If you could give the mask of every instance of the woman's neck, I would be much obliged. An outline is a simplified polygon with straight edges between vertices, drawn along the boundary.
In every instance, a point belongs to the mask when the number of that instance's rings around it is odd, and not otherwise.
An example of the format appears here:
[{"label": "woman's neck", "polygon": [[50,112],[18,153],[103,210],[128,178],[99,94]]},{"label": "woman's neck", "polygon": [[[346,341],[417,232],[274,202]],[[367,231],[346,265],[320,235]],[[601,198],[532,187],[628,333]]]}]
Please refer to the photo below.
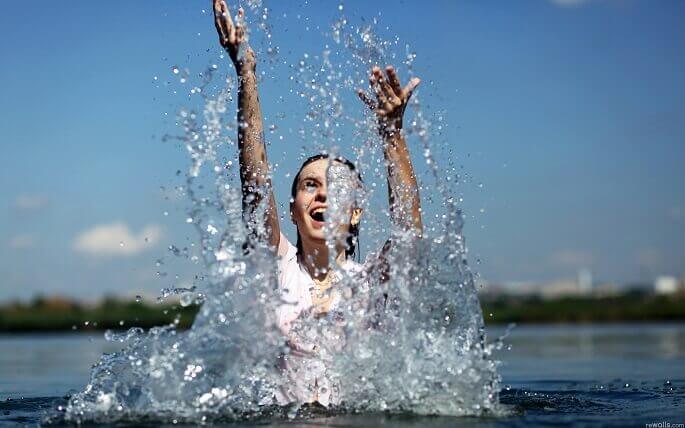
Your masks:
[{"label": "woman's neck", "polygon": [[[300,262],[304,265],[311,277],[317,280],[324,280],[330,272],[329,258],[329,249],[325,242],[320,244],[318,244],[307,242],[302,242],[302,253],[300,256]],[[337,254],[335,258],[336,263],[340,265],[345,261],[346,256],[344,247],[336,248]]]}]

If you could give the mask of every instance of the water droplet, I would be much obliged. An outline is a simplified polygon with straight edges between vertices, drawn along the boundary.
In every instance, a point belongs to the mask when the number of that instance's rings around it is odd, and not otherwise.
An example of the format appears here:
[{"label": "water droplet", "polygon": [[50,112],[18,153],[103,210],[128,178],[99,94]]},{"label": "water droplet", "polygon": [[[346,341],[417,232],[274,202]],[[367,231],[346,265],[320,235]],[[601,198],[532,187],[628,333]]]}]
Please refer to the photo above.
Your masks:
[{"label": "water droplet", "polygon": [[181,306],[185,307],[190,306],[193,302],[195,297],[194,293],[186,292],[187,293],[183,293],[180,297],[180,302]]},{"label": "water droplet", "polygon": [[142,297],[140,295],[136,295],[135,297],[135,301],[137,302],[141,302],[142,301]]},{"label": "water droplet", "polygon": [[178,67],[176,66],[172,66],[171,71],[172,69],[173,74],[179,74],[179,70],[180,71]]}]

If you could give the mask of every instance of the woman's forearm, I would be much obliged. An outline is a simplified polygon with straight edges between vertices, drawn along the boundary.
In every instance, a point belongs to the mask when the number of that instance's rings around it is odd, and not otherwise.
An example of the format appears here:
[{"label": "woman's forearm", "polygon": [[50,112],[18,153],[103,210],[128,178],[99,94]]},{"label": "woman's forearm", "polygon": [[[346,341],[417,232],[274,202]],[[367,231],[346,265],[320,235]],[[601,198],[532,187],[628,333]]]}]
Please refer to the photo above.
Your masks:
[{"label": "woman's forearm", "polygon": [[385,68],[385,76],[378,67],[373,67],[369,79],[370,84],[376,96],[375,101],[362,90],[358,89],[358,94],[361,99],[376,115],[380,133],[384,141],[383,147],[388,173],[389,206],[392,220],[395,225],[406,231],[413,231],[416,237],[421,237],[423,232],[418,187],[410,156],[402,131],[403,116],[405,109],[414,89],[419,85],[421,79],[413,77],[403,89],[394,68],[390,65]]},{"label": "woman's forearm", "polygon": [[417,237],[421,237],[423,232],[420,203],[419,191],[408,148],[400,129],[396,129],[392,132],[384,133],[384,154],[388,171],[388,181],[389,203],[391,217],[395,225],[406,231],[413,230]]},{"label": "woman's forearm", "polygon": [[237,118],[238,122],[238,141],[241,182],[244,190],[250,193],[255,192],[257,188],[266,184],[268,180],[268,168],[263,138],[263,124],[255,73],[251,71],[239,73],[238,104]]},{"label": "woman's forearm", "polygon": [[266,195],[269,199],[265,220],[267,239],[272,246],[277,246],[280,233],[274,195],[271,189],[271,183],[264,139],[262,114],[259,99],[256,74],[253,67],[242,67],[238,76],[239,83],[238,96],[238,142],[241,180],[243,199],[243,211],[249,224],[253,223],[256,209],[262,201]]},{"label": "woman's forearm", "polygon": [[[280,235],[275,199],[272,192],[263,133],[263,123],[257,88],[255,52],[247,45],[243,26],[234,23],[225,0],[213,0],[214,22],[221,45],[230,56],[238,76],[238,137],[240,172],[242,191],[243,217],[247,224],[251,238],[265,238],[272,247],[277,247]],[[269,198],[263,229],[257,222],[258,216],[257,210],[265,195]],[[244,18],[244,12],[241,7],[238,11],[239,18]],[[265,234],[260,233],[264,229]]]}]

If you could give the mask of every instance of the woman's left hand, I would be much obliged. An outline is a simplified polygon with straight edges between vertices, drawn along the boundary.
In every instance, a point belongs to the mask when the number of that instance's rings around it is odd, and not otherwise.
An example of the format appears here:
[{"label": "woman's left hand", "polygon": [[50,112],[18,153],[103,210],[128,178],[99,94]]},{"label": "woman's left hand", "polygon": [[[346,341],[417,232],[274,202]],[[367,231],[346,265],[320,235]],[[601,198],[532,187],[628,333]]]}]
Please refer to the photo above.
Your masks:
[{"label": "woman's left hand", "polygon": [[402,128],[402,120],[405,108],[415,88],[417,87],[421,80],[416,77],[412,78],[403,89],[393,66],[388,65],[385,70],[385,76],[379,67],[373,67],[371,74],[369,78],[370,85],[376,96],[375,101],[365,93],[362,89],[358,89],[357,92],[361,100],[376,114],[379,125],[379,131],[384,135],[388,135]]}]

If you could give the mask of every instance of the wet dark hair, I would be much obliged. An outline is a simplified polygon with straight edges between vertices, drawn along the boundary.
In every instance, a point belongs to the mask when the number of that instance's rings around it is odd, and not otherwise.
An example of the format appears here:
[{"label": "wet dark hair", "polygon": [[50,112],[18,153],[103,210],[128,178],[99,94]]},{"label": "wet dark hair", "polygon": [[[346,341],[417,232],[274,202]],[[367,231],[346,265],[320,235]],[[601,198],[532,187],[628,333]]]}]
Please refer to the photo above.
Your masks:
[{"label": "wet dark hair", "polygon": [[[349,233],[347,239],[345,253],[347,257],[357,257],[358,261],[361,255],[357,252],[357,248],[359,239],[359,224],[354,225],[350,224],[349,229]],[[297,189],[301,172],[309,164],[321,159],[327,159],[331,158],[329,154],[321,153],[305,159],[294,178],[291,188],[291,201],[295,200],[297,193]],[[355,172],[360,183],[362,183],[361,175],[358,172],[354,163],[342,157],[334,157],[332,159],[345,165],[353,172]],[[297,245],[296,246],[298,255],[301,255],[302,251],[302,246],[299,231],[298,229]]]}]

